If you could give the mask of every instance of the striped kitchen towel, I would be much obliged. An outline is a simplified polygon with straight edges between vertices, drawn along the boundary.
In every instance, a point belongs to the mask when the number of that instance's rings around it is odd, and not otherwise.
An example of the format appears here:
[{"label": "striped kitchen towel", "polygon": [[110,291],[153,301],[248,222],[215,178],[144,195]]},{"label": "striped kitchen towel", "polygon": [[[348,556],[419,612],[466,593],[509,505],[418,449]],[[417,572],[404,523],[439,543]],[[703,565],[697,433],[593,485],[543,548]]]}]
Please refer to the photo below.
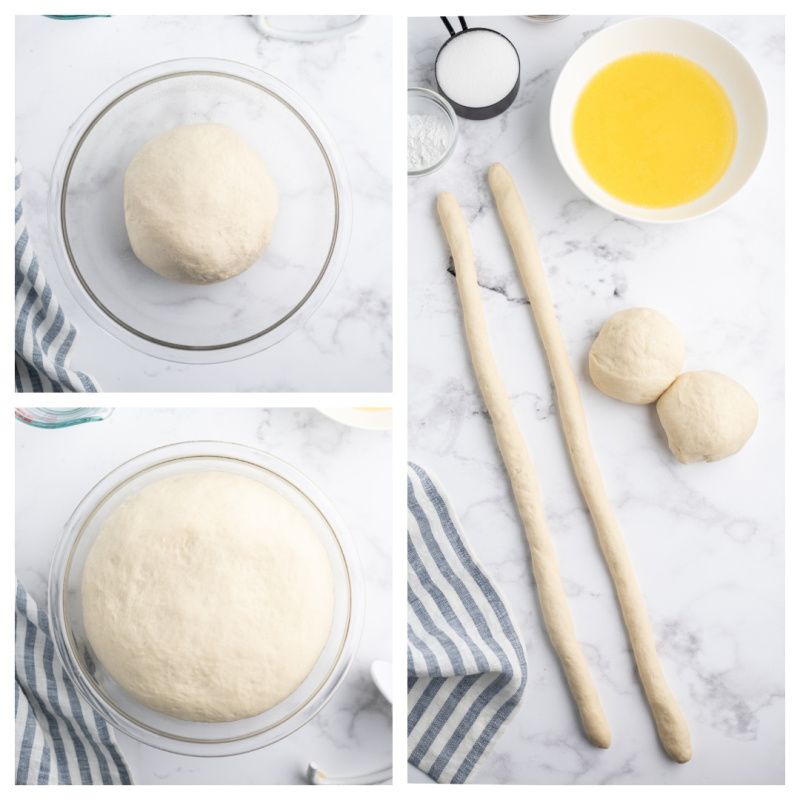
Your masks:
[{"label": "striped kitchen towel", "polygon": [[76,688],[59,663],[50,634],[48,617],[17,580],[15,630],[15,738],[16,784],[132,784],[130,772],[107,725],[78,694]]},{"label": "striped kitchen towel", "polygon": [[499,591],[469,547],[449,501],[438,481],[415,463],[408,464],[408,761],[440,783],[470,783],[517,711],[527,683],[527,663],[523,642]]},{"label": "striped kitchen towel", "polygon": [[68,322],[41,269],[30,239],[23,215],[21,183],[22,166],[16,159],[15,168],[15,237],[15,388],[17,392],[98,392],[99,388],[95,381],[85,373],[73,371],[68,368],[71,353],[77,334],[75,326]]}]

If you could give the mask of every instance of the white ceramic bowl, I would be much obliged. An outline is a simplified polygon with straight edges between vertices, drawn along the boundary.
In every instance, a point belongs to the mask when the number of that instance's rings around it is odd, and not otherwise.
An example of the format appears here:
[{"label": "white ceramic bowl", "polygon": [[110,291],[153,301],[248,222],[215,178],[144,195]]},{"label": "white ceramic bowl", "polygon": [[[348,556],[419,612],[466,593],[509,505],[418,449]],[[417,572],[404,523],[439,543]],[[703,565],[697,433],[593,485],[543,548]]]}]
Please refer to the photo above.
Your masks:
[{"label": "white ceramic bowl", "polygon": [[[557,156],[568,176],[583,193],[597,204],[622,217],[649,222],[679,222],[702,216],[721,206],[742,188],[755,170],[765,146],[767,131],[767,109],[764,94],[755,72],[742,54],[722,36],[698,24],[677,18],[645,17],[623,22],[601,31],[579,47],[563,68],[553,92],[550,110],[551,135]],[[663,51],[683,56],[695,62],[712,74],[726,91],[734,108],[738,128],[737,145],[730,166],[719,182],[704,195],[689,203],[670,208],[649,209],[631,205],[612,196],[594,182],[583,166],[576,151],[572,130],[575,106],[587,82],[604,66],[621,57],[641,51]]]},{"label": "white ceramic bowl", "polygon": [[326,407],[317,409],[322,414],[342,424],[358,428],[378,430],[386,430],[392,428],[393,414],[392,408],[383,408]]}]

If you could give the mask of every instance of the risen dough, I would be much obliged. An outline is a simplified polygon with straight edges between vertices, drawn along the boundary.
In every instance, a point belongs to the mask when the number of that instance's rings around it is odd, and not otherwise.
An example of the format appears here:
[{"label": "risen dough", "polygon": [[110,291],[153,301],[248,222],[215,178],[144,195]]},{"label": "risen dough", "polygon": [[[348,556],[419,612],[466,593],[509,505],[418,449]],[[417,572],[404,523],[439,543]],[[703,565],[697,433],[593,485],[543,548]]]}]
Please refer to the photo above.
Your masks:
[{"label": "risen dough", "polygon": [[124,203],[126,227],[133,251],[146,266],[166,278],[187,284],[207,284],[219,282],[240,274],[255,263],[269,244],[279,204],[279,193],[259,154],[232,129],[221,124],[203,123],[176,128],[157,136],[139,150],[126,171],[124,185]]},{"label": "risen dough", "polygon": [[756,402],[746,389],[732,379],[713,371],[698,371],[681,374],[657,402],[657,414],[667,434],[670,449],[681,463],[688,464],[700,461],[716,461],[738,452],[753,434],[758,420],[758,408]]},{"label": "risen dough", "polygon": [[81,580],[85,630],[95,654],[114,680],[134,698],[150,708],[181,719],[211,722],[237,720],[264,712],[291,694],[304,680],[320,656],[331,629],[334,601],[332,570],[325,549],[310,524],[284,497],[256,480],[227,472],[202,472],[172,476],[141,489],[110,515],[88,555]]},{"label": "risen dough", "polygon": [[634,404],[646,404],[656,401],[679,374],[685,357],[685,348],[681,334],[669,320],[657,311],[647,308],[632,308],[615,313],[607,320],[590,350],[589,359],[590,374],[597,388],[611,397]]}]

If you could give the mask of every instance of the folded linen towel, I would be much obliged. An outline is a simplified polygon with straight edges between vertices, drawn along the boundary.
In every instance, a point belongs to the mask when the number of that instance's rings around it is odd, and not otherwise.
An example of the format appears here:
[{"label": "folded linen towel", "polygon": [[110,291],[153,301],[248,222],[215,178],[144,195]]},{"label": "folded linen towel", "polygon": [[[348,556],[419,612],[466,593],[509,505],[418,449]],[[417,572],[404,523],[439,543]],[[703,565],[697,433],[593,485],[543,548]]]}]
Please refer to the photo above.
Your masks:
[{"label": "folded linen towel", "polygon": [[15,386],[16,392],[98,392],[99,388],[95,381],[85,373],[73,371],[68,368],[72,349],[77,335],[76,327],[69,323],[41,269],[30,239],[23,215],[21,183],[22,166],[16,159],[15,178]]},{"label": "folded linen towel", "polygon": [[408,463],[408,761],[441,783],[468,783],[474,777],[519,708],[527,680],[527,664],[524,645],[499,590],[473,554],[440,483],[417,464]]},{"label": "folded linen towel", "polygon": [[34,785],[51,784],[132,784],[130,772],[107,724],[80,696],[56,657],[47,616],[17,580],[16,591],[15,643],[15,756],[16,784]]}]

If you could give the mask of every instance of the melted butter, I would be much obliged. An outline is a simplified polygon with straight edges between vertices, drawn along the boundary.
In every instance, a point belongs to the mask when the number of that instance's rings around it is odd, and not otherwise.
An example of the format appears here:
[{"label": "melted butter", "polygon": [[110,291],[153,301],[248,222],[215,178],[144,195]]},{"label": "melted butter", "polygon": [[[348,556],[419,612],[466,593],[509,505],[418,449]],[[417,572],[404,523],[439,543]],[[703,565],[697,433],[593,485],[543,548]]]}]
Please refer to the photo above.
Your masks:
[{"label": "melted butter", "polygon": [[585,87],[577,103],[573,121],[574,142],[580,159],[591,178],[611,195],[630,204],[650,208],[669,208],[691,202],[709,191],[721,178],[729,166],[735,150],[737,134],[736,118],[729,98],[715,78],[703,68],[685,57],[663,52],[642,52],[620,58],[600,70]]}]

